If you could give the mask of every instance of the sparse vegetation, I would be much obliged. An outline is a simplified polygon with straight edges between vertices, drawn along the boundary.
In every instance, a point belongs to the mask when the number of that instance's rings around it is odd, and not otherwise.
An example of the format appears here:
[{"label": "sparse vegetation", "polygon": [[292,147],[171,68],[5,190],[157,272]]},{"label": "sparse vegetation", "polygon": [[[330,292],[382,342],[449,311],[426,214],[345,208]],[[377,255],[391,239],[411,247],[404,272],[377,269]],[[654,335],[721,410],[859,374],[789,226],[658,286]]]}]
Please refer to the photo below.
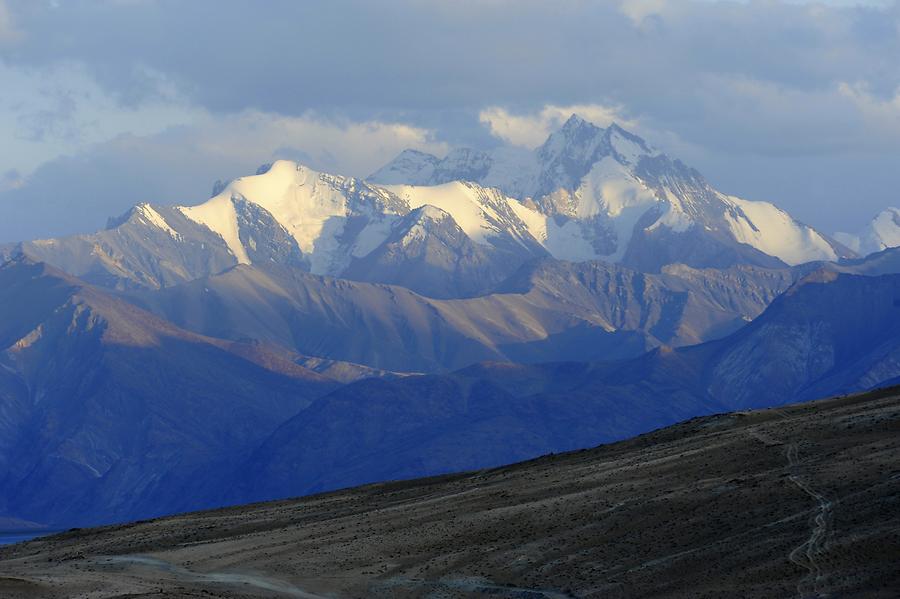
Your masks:
[{"label": "sparse vegetation", "polygon": [[[271,589],[215,581],[238,575],[278,586],[286,596],[409,597],[428,596],[455,597],[784,597],[794,595],[809,573],[788,558],[815,530],[816,503],[789,478],[792,474],[833,501],[832,516],[816,557],[817,592],[834,596],[894,597],[900,589],[900,466],[900,396],[894,390],[778,409],[696,419],[620,443],[589,450],[551,456],[503,468],[422,480],[380,484],[297,500],[252,505],[92,530],[76,531],[0,550],[0,566],[8,577],[0,580],[0,595],[14,597],[62,597],[77,592],[99,597],[128,596],[178,597],[187,596],[244,597],[271,596]],[[172,569],[126,562],[129,556],[152,554]],[[790,463],[784,452],[796,443],[796,460]],[[123,556],[126,561],[110,562],[106,556]]]}]

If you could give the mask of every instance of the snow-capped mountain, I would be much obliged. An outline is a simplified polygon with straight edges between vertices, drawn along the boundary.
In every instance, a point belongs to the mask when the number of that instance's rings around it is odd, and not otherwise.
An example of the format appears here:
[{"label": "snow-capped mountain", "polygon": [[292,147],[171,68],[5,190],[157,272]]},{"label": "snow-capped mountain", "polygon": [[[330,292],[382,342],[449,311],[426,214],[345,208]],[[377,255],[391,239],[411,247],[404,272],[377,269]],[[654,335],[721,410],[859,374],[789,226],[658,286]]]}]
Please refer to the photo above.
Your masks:
[{"label": "snow-capped mountain", "polygon": [[614,124],[604,130],[574,115],[533,152],[504,148],[490,153],[455,149],[443,159],[409,150],[369,177],[369,182],[389,184],[439,185],[452,180],[470,180],[498,189],[540,213],[535,217],[530,209],[525,215],[532,233],[555,257],[571,260],[604,259],[647,270],[656,270],[668,263],[684,262],[694,266],[723,266],[744,262],[767,266],[782,262],[790,265],[816,260],[833,260],[847,253],[844,248],[770,203],[746,201],[714,190],[700,173],[652,148],[643,140]]},{"label": "snow-capped mountain", "polygon": [[[203,205],[177,207],[184,216],[220,235],[238,264],[252,264],[261,261],[252,254],[268,239],[279,237],[295,249],[305,270],[318,275],[339,276],[404,284],[423,293],[442,296],[474,293],[496,283],[527,259],[548,255],[544,247],[532,234],[527,219],[541,218],[539,213],[498,192],[471,182],[455,181],[432,187],[405,185],[376,186],[360,180],[322,173],[295,162],[282,160],[256,175],[235,180]],[[432,276],[415,277],[415,268],[406,270],[402,264],[415,255],[433,271]],[[451,289],[437,281],[443,276],[460,284]],[[268,221],[272,224],[254,232],[254,222]],[[256,219],[246,217],[251,208],[260,214]]]},{"label": "snow-capped mountain", "polygon": [[424,289],[430,297],[446,298],[475,295],[501,282],[508,273],[508,267],[499,252],[493,252],[472,240],[448,212],[427,204],[413,210],[396,223],[387,239],[373,251],[361,258],[354,259],[341,276],[352,280],[394,284],[411,289]]},{"label": "snow-capped mountain", "polygon": [[596,260],[618,263],[643,272],[659,272],[669,264],[684,264],[696,268],[726,268],[740,263],[771,268],[842,257],[849,251],[769,203],[748,201],[714,190],[698,172],[650,147],[645,141],[615,125],[603,129],[574,116],[535,151],[509,147],[487,152],[459,148],[442,158],[408,150],[367,180],[319,172],[299,163],[283,160],[261,167],[256,174],[215,186],[213,197],[199,204],[170,207],[140,204],[99,233],[21,243],[17,248],[0,248],[0,255],[20,252],[104,286],[161,288],[220,272],[237,264],[277,264],[297,267],[314,274],[401,285],[431,297],[462,297],[486,293],[530,259],[549,257],[576,262]]},{"label": "snow-capped mountain", "polygon": [[894,247],[900,247],[900,209],[893,207],[889,207],[878,214],[861,232],[854,234],[840,232],[835,234],[834,238],[861,255],[866,255]]},{"label": "snow-capped mountain", "polygon": [[[217,195],[198,205],[170,207],[140,204],[118,219],[111,220],[106,231],[57,239],[30,241],[0,249],[0,255],[23,254],[52,264],[93,283],[115,288],[161,288],[217,273],[238,264],[278,264],[292,266],[318,275],[349,276],[367,281],[401,283],[418,292],[442,298],[479,293],[499,282],[528,259],[548,256],[546,248],[533,237],[528,223],[542,215],[497,191],[469,182],[456,181],[433,187],[373,185],[357,179],[318,172],[296,162],[280,161],[260,168],[256,175],[239,178],[224,186],[216,185]],[[424,244],[409,243],[416,237],[423,237]]]}]

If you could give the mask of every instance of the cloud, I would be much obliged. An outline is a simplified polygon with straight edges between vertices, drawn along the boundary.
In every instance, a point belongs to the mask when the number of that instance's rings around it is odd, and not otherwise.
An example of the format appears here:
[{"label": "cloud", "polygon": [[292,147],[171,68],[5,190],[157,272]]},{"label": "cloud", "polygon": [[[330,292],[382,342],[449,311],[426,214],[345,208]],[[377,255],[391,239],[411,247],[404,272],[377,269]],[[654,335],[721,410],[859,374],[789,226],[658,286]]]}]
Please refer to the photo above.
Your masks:
[{"label": "cloud", "polygon": [[51,160],[24,178],[16,172],[6,174],[0,187],[0,242],[93,231],[102,227],[108,217],[117,215],[139,202],[194,204],[208,197],[214,181],[252,174],[260,164],[279,158],[300,159],[314,168],[332,172],[365,175],[379,167],[407,146],[442,155],[448,149],[426,130],[397,122],[332,120],[312,114],[290,117],[255,111],[225,116],[208,115],[194,124],[173,127],[152,135],[140,136],[125,134],[106,142],[95,144],[89,150]]},{"label": "cloud", "polygon": [[479,121],[487,127],[492,135],[510,144],[533,148],[543,143],[551,132],[559,128],[573,113],[597,125],[605,127],[614,122],[630,128],[636,128],[637,124],[634,120],[624,117],[622,109],[618,107],[611,107],[598,104],[582,104],[565,106],[546,105],[536,113],[522,114],[514,114],[502,107],[489,107],[479,112]]},{"label": "cloud", "polygon": [[75,119],[77,108],[77,103],[70,92],[59,90],[53,94],[46,94],[50,97],[50,106],[43,108],[28,108],[18,115],[17,119],[18,129],[17,133],[20,139],[36,142],[42,142],[52,137],[67,141],[76,140],[82,138],[82,132]]},{"label": "cloud", "polygon": [[839,93],[854,105],[865,122],[869,133],[875,136],[887,135],[894,139],[900,136],[900,86],[895,91],[893,96],[881,97],[872,94],[865,84],[852,84],[844,82],[838,86]]},{"label": "cloud", "polygon": [[32,68],[9,65],[0,60],[0,79],[3,83],[3,92],[0,96],[0,137],[6,142],[0,145],[0,169],[16,168],[25,173],[31,172],[40,164],[59,155],[78,152],[95,143],[106,141],[122,133],[148,135],[176,125],[189,123],[206,114],[204,110],[190,106],[182,99],[174,95],[164,99],[150,100],[131,106],[119,102],[98,84],[87,67],[77,62],[67,61],[44,68]]},{"label": "cloud", "polygon": [[641,25],[648,17],[660,15],[666,6],[666,0],[622,0],[620,4],[620,11],[632,21],[636,25]]},{"label": "cloud", "polygon": [[[1,2],[1,30],[17,31],[15,44],[1,47],[0,74],[6,84],[9,69],[55,77],[75,64],[97,90],[89,101],[79,100],[73,122],[81,142],[60,140],[69,130],[38,110],[57,110],[50,99],[23,102],[33,115],[22,120],[5,108],[6,88],[0,103],[0,171],[14,167],[27,174],[37,162],[38,145],[54,150],[42,156],[82,152],[83,147],[131,131],[141,140],[177,123],[202,130],[205,114],[225,124],[261,115],[333,123],[405,123],[415,131],[438,131],[442,140],[485,147],[502,140],[521,145],[536,145],[560,117],[552,108],[595,107],[591,120],[631,121],[647,140],[704,167],[722,168],[721,156],[740,166],[725,170],[724,186],[737,194],[749,179],[733,173],[752,158],[774,170],[753,175],[753,192],[774,198],[798,187],[783,184],[811,158],[844,156],[860,174],[872,168],[866,154],[900,158],[893,106],[900,84],[900,2],[800,1],[615,0],[594,2],[579,0],[493,0],[489,1],[363,0],[271,0],[267,2],[196,0],[98,0],[94,2]],[[366,152],[335,137],[325,149],[282,140],[281,151],[304,153],[324,165],[349,164],[354,170],[367,162]],[[824,191],[807,204],[844,202],[831,168],[818,174]],[[898,186],[886,173],[869,173],[867,181],[880,180],[888,192]],[[393,137],[416,140],[415,133],[391,130]],[[254,153],[269,145],[253,142]],[[313,135],[312,125],[297,133]]]},{"label": "cloud", "polygon": [[257,162],[280,157],[293,158],[292,153],[302,153],[309,165],[320,170],[363,177],[372,172],[407,147],[442,155],[448,151],[447,145],[434,139],[433,133],[421,128],[398,122],[369,121],[359,122],[346,119],[331,119],[311,113],[294,117],[256,111],[247,111],[239,114],[222,117],[211,116],[202,124],[186,130],[193,143],[209,158],[222,160],[226,163]]},{"label": "cloud", "polygon": [[[891,97],[900,83],[900,5],[838,7],[824,3],[627,0],[608,2],[517,0],[427,2],[420,0],[272,1],[262,10],[257,3],[196,1],[113,2],[26,4],[16,13],[29,33],[11,58],[17,64],[41,69],[65,60],[82,63],[108,92],[130,106],[172,95],[218,115],[252,110],[296,116],[314,110],[321,114],[348,116],[360,122],[389,115],[418,125],[440,112],[468,109],[475,117],[482,106],[516,107],[523,112],[537,112],[545,106],[601,105],[621,107],[689,141],[706,143],[715,136],[716,149],[757,150],[759,143],[743,144],[744,119],[727,109],[739,81],[777,90],[781,100],[755,113],[754,131],[768,135],[770,148],[782,153],[789,149],[777,129],[802,107],[787,100],[803,98],[822,127],[837,118],[838,83],[849,81],[863,83],[874,97]],[[698,105],[718,108],[699,117]],[[500,114],[490,120],[500,126]]]},{"label": "cloud", "polygon": [[0,45],[14,43],[20,40],[23,36],[22,32],[18,30],[13,20],[11,13],[4,0],[0,0]]}]

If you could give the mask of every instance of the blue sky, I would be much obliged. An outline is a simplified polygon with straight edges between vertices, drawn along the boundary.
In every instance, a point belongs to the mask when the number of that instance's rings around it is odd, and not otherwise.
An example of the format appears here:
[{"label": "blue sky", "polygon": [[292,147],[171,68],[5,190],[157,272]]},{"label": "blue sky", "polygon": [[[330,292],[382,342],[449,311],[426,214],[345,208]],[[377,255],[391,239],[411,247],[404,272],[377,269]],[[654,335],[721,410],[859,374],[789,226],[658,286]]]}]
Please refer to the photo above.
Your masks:
[{"label": "blue sky", "polygon": [[603,125],[614,119],[700,170],[726,193],[773,201],[826,232],[859,228],[882,207],[900,204],[900,11],[898,2],[824,2],[645,0],[460,0],[196,1],[152,0],[0,0],[0,241],[92,230],[138,201],[193,203],[204,199],[215,180],[236,177],[275,157],[298,158],[318,168],[363,176],[407,146],[439,153],[460,144],[488,147],[501,143],[533,145],[569,112],[577,111]]}]

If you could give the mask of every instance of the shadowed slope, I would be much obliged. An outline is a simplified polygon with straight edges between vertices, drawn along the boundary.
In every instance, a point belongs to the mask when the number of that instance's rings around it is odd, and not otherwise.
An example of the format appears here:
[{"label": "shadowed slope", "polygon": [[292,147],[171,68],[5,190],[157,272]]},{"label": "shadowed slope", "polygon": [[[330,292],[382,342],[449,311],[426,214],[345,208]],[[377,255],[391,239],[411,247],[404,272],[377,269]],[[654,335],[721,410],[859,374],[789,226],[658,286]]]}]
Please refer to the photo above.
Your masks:
[{"label": "shadowed slope", "polygon": [[91,531],[76,531],[0,550],[0,591],[11,597],[56,597],[91,592],[94,597],[150,594],[157,597],[195,596],[207,591],[218,597],[300,596],[305,597],[523,597],[760,597],[815,596],[894,597],[900,589],[895,557],[900,553],[900,400],[897,389],[776,409],[700,418],[613,445],[535,460],[499,469],[400,483],[381,484],[302,499],[247,506]]},{"label": "shadowed slope", "polygon": [[511,462],[554,451],[563,451],[621,439],[688,418],[720,411],[777,406],[796,400],[866,390],[900,375],[900,275],[866,277],[822,271],[809,276],[777,300],[757,320],[722,340],[679,349],[662,347],[637,358],[619,362],[519,365],[487,362],[448,375],[406,378],[392,381],[363,381],[336,390],[286,422],[254,453],[245,470],[252,475],[235,485],[235,501],[278,498],[393,478],[409,478]]},{"label": "shadowed slope", "polygon": [[212,339],[190,333],[47,266],[19,259],[0,266],[0,495],[0,513],[41,522],[62,523],[112,521],[216,504],[216,469],[221,469],[259,442],[281,422],[338,384],[293,362],[293,355],[281,350]]}]

